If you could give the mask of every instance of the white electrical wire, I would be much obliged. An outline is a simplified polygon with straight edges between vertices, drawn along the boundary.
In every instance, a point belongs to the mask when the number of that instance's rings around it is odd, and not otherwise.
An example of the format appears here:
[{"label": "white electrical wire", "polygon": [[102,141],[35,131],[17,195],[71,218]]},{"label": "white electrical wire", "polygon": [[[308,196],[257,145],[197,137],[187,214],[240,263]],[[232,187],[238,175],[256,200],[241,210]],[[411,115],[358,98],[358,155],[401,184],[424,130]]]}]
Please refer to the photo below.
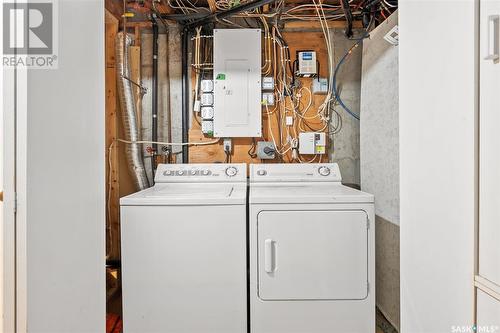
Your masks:
[{"label": "white electrical wire", "polygon": [[112,144],[112,146],[115,141],[130,144],[154,144],[168,146],[197,146],[212,145],[218,143],[221,139],[219,138],[211,141],[195,142],[173,143],[172,143],[157,141],[147,141],[143,140],[135,141],[130,141],[122,139],[115,139],[115,140]]}]

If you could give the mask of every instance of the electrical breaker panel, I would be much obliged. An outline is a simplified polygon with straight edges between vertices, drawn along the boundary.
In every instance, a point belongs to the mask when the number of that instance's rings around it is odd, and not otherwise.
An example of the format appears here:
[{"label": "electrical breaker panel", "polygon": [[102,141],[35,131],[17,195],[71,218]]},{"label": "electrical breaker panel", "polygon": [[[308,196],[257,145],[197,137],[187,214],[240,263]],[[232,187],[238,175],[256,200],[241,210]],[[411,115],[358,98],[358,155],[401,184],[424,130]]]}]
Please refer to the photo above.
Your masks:
[{"label": "electrical breaker panel", "polygon": [[306,132],[302,133],[299,133],[299,153],[305,155],[322,154],[326,154],[326,134],[323,132]]},{"label": "electrical breaker panel", "polygon": [[304,77],[315,77],[317,74],[317,59],[315,51],[297,51],[298,66],[297,75]]},{"label": "electrical breaker panel", "polygon": [[214,105],[214,137],[258,137],[262,136],[261,115],[262,84],[261,79],[261,29],[214,29]]}]

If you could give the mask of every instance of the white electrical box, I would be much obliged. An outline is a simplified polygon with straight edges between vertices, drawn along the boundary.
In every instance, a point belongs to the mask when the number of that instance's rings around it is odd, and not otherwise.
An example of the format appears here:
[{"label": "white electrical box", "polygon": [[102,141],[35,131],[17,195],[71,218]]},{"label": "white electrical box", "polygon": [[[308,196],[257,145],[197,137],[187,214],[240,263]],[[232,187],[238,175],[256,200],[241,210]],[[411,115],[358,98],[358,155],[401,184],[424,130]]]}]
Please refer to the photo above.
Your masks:
[{"label": "white electrical box", "polygon": [[265,105],[269,106],[273,106],[275,104],[274,93],[270,92],[266,92],[262,93],[262,103],[265,107]]},{"label": "white electrical box", "polygon": [[315,94],[327,94],[328,92],[328,79],[326,78],[319,78],[312,80],[312,93]]},{"label": "white electrical box", "polygon": [[201,116],[203,120],[212,120],[214,114],[213,107],[209,106],[207,106],[201,108]]},{"label": "white electrical box", "polygon": [[317,59],[315,51],[298,51],[297,54],[298,62],[298,66],[297,75],[304,77],[313,77],[317,75]]},{"label": "white electrical box", "polygon": [[202,133],[208,136],[213,136],[213,121],[211,120],[203,120],[201,124]]},{"label": "white electrical box", "polygon": [[299,133],[299,153],[305,155],[322,154],[326,154],[326,134],[323,132],[306,132],[302,133]]},{"label": "white electrical box", "polygon": [[201,91],[204,92],[213,92],[213,80],[202,80],[201,83]]},{"label": "white electrical box", "polygon": [[201,95],[201,106],[210,106],[214,104],[214,97],[212,93],[204,93],[202,94]]},{"label": "white electrical box", "polygon": [[267,76],[269,77],[263,77],[262,80],[262,90],[267,91],[273,91],[274,89],[274,78],[271,76]]},{"label": "white electrical box", "polygon": [[262,136],[261,121],[261,86],[261,29],[214,29],[213,35],[214,39],[214,133],[214,137],[258,137]]}]

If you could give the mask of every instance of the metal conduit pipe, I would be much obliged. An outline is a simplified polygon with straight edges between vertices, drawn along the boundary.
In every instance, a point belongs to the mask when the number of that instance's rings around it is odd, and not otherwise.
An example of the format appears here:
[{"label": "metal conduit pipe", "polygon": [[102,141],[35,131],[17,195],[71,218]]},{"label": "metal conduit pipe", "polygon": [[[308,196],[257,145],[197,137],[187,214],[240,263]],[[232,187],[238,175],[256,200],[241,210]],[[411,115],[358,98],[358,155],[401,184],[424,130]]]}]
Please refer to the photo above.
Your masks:
[{"label": "metal conduit pipe", "polygon": [[[154,17],[152,22],[153,36],[153,45],[152,64],[153,68],[152,79],[152,141],[154,142],[158,142],[158,42],[159,34],[158,25]],[[156,156],[158,152],[158,145],[155,143],[152,146],[152,155],[151,162],[152,174],[154,178],[156,167]]]},{"label": "metal conduit pipe", "polygon": [[[189,121],[190,115],[189,81],[188,48],[189,39],[192,31],[197,27],[213,23],[223,19],[228,18],[243,11],[248,11],[269,4],[273,3],[277,0],[258,0],[246,3],[222,12],[212,13],[191,22],[185,23],[182,33],[182,114],[182,138],[183,142],[188,142]],[[189,147],[186,145],[182,147],[182,157],[183,163],[189,163]],[[168,18],[169,16],[165,14],[164,18]]]},{"label": "metal conduit pipe", "polygon": [[[116,52],[117,78],[117,88],[121,111],[125,140],[134,142],[140,140],[140,136],[137,119],[136,103],[135,102],[130,75],[129,56],[129,48],[132,42],[132,38],[120,31],[117,35],[115,50]],[[140,144],[125,144],[125,151],[129,169],[133,178],[136,189],[141,190],[150,186],[144,165],[142,152],[142,148]]]},{"label": "metal conduit pipe", "polygon": [[[182,142],[188,142],[189,140],[188,134],[189,128],[190,108],[189,87],[190,77],[189,79],[188,56],[188,46],[190,35],[190,31],[187,29],[183,29],[182,34],[182,101]],[[189,163],[189,150],[187,145],[182,145],[182,159],[183,163]]]}]

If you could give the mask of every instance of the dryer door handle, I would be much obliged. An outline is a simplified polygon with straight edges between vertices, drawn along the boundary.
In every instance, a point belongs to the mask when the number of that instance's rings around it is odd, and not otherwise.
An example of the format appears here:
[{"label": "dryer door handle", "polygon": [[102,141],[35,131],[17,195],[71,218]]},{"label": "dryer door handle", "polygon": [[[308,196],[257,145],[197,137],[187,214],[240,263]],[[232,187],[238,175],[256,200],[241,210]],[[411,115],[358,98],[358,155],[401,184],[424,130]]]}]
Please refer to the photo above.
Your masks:
[{"label": "dryer door handle", "polygon": [[264,243],[265,249],[264,247],[264,251],[265,259],[264,257],[265,265],[265,269],[266,273],[271,273],[275,272],[276,268],[276,244],[274,240],[272,239],[266,239]]},{"label": "dryer door handle", "polygon": [[487,20],[487,39],[486,43],[487,49],[487,53],[484,59],[489,60],[497,61],[500,57],[499,35],[500,31],[500,15],[490,15]]}]

